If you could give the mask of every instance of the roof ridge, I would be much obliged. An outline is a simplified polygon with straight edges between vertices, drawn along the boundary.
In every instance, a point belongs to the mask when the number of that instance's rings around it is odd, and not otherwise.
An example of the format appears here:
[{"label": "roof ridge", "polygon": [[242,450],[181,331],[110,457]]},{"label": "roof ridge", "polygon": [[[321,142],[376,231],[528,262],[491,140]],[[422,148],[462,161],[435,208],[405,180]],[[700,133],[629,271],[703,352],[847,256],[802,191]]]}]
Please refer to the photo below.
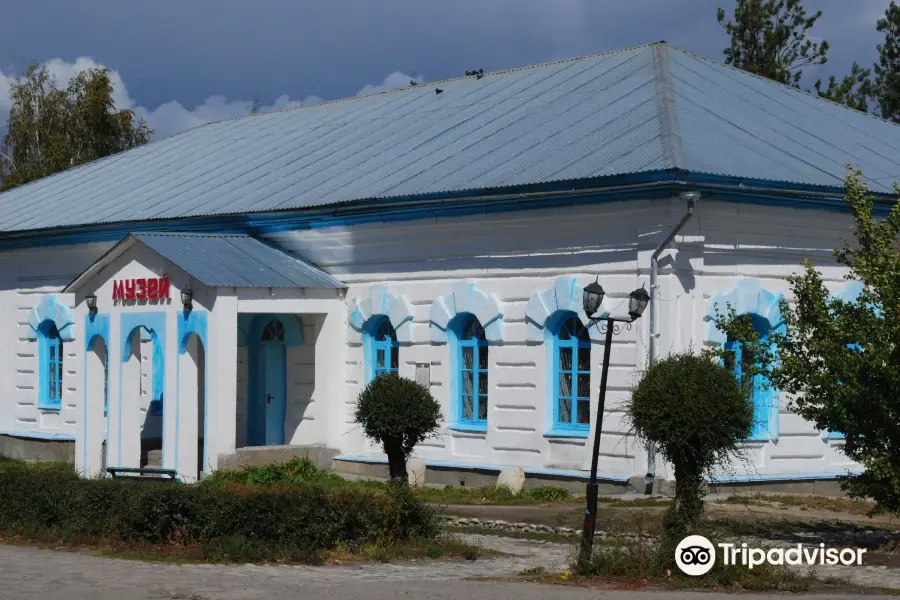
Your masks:
[{"label": "roof ridge", "polygon": [[665,169],[682,168],[687,166],[683,158],[683,143],[675,103],[674,85],[672,81],[667,45],[663,43],[652,46],[652,55],[657,113],[657,117],[659,122],[664,161]]},{"label": "roof ridge", "polygon": [[774,86],[784,87],[796,92],[804,94],[815,99],[830,103],[849,111],[869,117],[879,122],[888,123],[895,126],[900,126],[900,123],[894,122],[883,118],[869,112],[860,111],[844,104],[819,95],[813,91],[780,82],[769,78],[740,68],[690,50],[668,44],[665,44],[668,48],[702,61],[760,80]]},{"label": "roof ridge", "polygon": [[[382,91],[359,95],[333,99],[307,105],[290,106],[270,111],[249,115],[244,115],[216,121],[211,121],[193,128],[194,129],[207,125],[236,121],[244,119],[264,117],[269,115],[352,101],[363,98],[385,95],[409,90],[414,87],[419,88],[430,87],[472,78],[465,75],[418,84],[414,86],[409,85]],[[661,45],[665,46],[669,45],[664,41],[657,41],[623,48],[605,51],[528,65],[507,68],[484,73],[484,77],[500,75],[519,71],[535,69],[565,63],[618,54]]]}]

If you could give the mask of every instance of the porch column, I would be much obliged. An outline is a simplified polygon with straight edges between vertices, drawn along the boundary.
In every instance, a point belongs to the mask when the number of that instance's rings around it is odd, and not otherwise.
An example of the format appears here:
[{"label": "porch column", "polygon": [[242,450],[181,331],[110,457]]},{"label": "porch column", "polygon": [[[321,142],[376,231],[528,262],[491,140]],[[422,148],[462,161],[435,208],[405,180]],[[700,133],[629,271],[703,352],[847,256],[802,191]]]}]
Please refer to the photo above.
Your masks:
[{"label": "porch column", "polygon": [[347,403],[356,399],[348,398],[346,381],[347,337],[347,308],[343,301],[331,301],[320,332],[315,343],[316,387],[325,391],[318,397],[326,399],[327,423],[326,443],[329,448],[340,449],[346,445],[346,438],[343,434],[352,415],[352,407]]},{"label": "porch column", "polygon": [[237,428],[236,418],[237,396],[238,306],[237,297],[233,292],[229,295],[220,289],[210,313],[209,327],[208,331],[209,347],[206,355],[208,379],[208,411],[206,415],[206,438],[204,446],[204,472],[218,468],[218,456],[235,453]]}]

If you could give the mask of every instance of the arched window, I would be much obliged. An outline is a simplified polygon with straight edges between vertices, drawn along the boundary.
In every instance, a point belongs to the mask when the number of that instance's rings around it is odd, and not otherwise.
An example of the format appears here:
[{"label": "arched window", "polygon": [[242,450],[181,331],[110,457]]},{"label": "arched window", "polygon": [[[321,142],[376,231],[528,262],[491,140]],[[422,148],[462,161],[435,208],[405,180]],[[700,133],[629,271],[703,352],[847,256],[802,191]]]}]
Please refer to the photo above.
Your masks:
[{"label": "arched window", "polygon": [[591,343],[588,331],[576,315],[569,313],[560,320],[554,331],[554,388],[555,392],[554,403],[554,429],[579,429],[587,431],[590,427],[590,364]]},{"label": "arched window", "polygon": [[39,372],[39,408],[55,410],[61,408],[62,403],[64,346],[59,332],[55,323],[48,320],[41,324],[39,331],[39,357],[40,361]]},{"label": "arched window", "polygon": [[[726,352],[725,366],[734,373],[739,382],[753,404],[754,409],[753,426],[751,433],[751,439],[757,440],[766,439],[772,434],[777,419],[778,397],[777,391],[770,388],[767,380],[763,375],[752,373],[752,368],[757,363],[757,358],[750,349],[739,342],[729,338],[725,345]],[[750,314],[754,329],[759,334],[761,343],[765,343],[772,328],[768,320],[756,314]]]},{"label": "arched window", "polygon": [[457,419],[459,423],[478,426],[486,426],[488,415],[488,346],[484,330],[476,317],[470,314],[464,314],[457,318],[458,324],[453,328],[456,335],[458,375],[458,408]]},{"label": "arched window", "polygon": [[370,361],[370,371],[372,379],[382,374],[389,373],[399,373],[399,347],[395,330],[387,316],[382,315],[371,318],[366,331],[370,349],[367,354]]},{"label": "arched window", "polygon": [[267,324],[262,333],[261,338],[262,341],[284,341],[284,326],[279,320],[275,319]]}]

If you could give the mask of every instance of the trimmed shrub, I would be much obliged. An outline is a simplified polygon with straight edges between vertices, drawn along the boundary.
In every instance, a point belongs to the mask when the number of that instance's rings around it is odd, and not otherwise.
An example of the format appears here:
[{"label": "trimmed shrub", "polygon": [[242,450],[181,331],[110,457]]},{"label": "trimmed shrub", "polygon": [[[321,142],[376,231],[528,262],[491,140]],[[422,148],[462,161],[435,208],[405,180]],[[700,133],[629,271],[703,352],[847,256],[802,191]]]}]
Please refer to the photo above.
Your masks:
[{"label": "trimmed shrub", "polygon": [[753,408],[733,374],[706,356],[699,356],[687,352],[672,355],[651,366],[633,391],[628,413],[637,435],[644,440],[657,444],[660,452],[674,466],[675,482],[675,497],[664,521],[667,536],[676,543],[696,525],[701,515],[704,480],[716,467],[726,463],[739,454],[740,444],[749,437],[753,418]]},{"label": "trimmed shrub", "polygon": [[361,425],[367,436],[381,444],[388,459],[390,478],[395,483],[408,484],[406,462],[416,445],[433,435],[442,420],[441,407],[426,388],[414,381],[394,374],[384,374],[375,378],[359,395],[354,417],[356,422]]},{"label": "trimmed shrub", "polygon": [[265,486],[217,485],[176,485],[106,479],[81,479],[70,469],[5,464],[0,473],[0,535],[20,535],[39,540],[120,541],[167,545],[199,545],[205,554],[245,559],[248,553],[259,560],[288,557],[293,560],[316,561],[322,552],[338,547],[359,548],[368,543],[437,536],[438,524],[435,511],[417,501],[408,490],[325,486],[313,483]]}]

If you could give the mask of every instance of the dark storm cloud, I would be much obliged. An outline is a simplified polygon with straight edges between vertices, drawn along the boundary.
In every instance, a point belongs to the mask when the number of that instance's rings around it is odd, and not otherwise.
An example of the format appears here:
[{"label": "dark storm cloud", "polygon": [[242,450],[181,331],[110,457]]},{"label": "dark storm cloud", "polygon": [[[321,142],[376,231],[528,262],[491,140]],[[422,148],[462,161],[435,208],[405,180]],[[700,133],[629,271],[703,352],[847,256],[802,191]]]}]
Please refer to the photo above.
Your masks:
[{"label": "dark storm cloud", "polygon": [[[70,64],[78,57],[89,57],[118,71],[135,106],[164,115],[199,106],[204,110],[175,116],[176,129],[202,119],[240,114],[258,93],[268,105],[282,105],[313,95],[325,98],[347,97],[397,71],[394,82],[419,74],[428,81],[458,75],[470,68],[494,70],[615,49],[659,40],[718,59],[728,40],[714,16],[718,5],[730,10],[734,0],[384,0],[377,2],[370,0],[157,0],[153,2],[124,2],[120,0],[31,0],[0,2],[0,71],[9,75],[31,62],[57,59]],[[807,10],[823,10],[825,15],[814,33],[832,44],[831,62],[808,78],[847,71],[854,58],[867,65],[875,59],[875,22],[890,0],[806,0]],[[210,96],[221,96],[209,105]]]}]

